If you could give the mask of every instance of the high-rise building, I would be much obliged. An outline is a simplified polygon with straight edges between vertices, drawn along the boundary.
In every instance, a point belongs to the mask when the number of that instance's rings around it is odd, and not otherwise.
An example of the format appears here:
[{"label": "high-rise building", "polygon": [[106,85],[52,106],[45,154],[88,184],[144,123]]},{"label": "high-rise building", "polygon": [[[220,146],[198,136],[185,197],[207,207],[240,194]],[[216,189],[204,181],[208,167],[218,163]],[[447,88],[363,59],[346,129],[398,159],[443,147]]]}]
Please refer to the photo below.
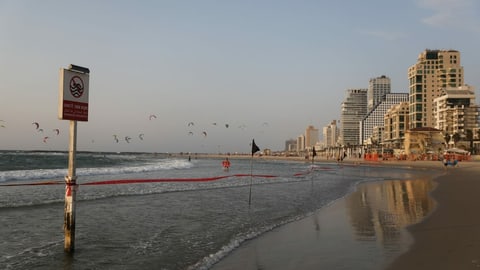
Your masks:
[{"label": "high-rise building", "polygon": [[297,137],[297,153],[300,153],[304,151],[305,149],[305,135],[302,134]]},{"label": "high-rise building", "polygon": [[293,139],[288,139],[290,140],[285,141],[285,151],[288,152],[295,152],[297,149],[297,140]]},{"label": "high-rise building", "polygon": [[441,89],[449,87],[458,87],[464,85],[464,75],[463,68],[460,64],[460,52],[455,50],[428,50],[428,49],[419,54],[417,62],[408,69],[409,89],[409,128],[426,127],[434,127],[433,104],[433,100],[441,95]]},{"label": "high-rise building", "polygon": [[383,143],[386,148],[402,148],[403,142],[404,142],[405,134],[408,129],[409,103],[407,102],[402,102],[398,104],[393,106],[385,113],[384,120],[384,132]]},{"label": "high-rise building", "polygon": [[374,127],[384,127],[384,116],[387,111],[392,106],[404,102],[408,101],[408,93],[389,93],[384,95],[382,100],[371,110],[367,114],[361,121],[360,126],[360,139],[359,144],[369,144],[367,141],[371,138]]},{"label": "high-rise building", "polygon": [[314,126],[311,125],[307,127],[305,133],[305,148],[307,148],[309,149],[313,147],[318,143],[319,139],[319,130],[314,127]]},{"label": "high-rise building", "polygon": [[435,128],[443,131],[447,134],[453,135],[453,134],[457,133],[465,138],[467,130],[473,131],[479,127],[478,118],[478,107],[475,102],[474,88],[470,86],[461,86],[463,87],[451,88],[444,88],[441,96],[434,99],[434,116]]},{"label": "high-rise building", "polygon": [[341,120],[342,126],[341,124],[340,134],[343,145],[349,145],[351,146],[359,144],[360,137],[359,126],[360,121],[364,118],[367,112],[367,89],[348,89],[346,98],[342,103]]},{"label": "high-rise building", "polygon": [[368,106],[367,111],[369,112],[378,104],[384,100],[385,95],[390,93],[391,91],[391,82],[390,78],[389,78],[384,75],[381,76],[376,78],[369,79],[369,85],[367,95],[367,102]]},{"label": "high-rise building", "polygon": [[333,120],[329,125],[324,127],[323,129],[324,147],[331,147],[336,146],[336,145],[338,138],[338,128],[336,122],[336,120]]}]

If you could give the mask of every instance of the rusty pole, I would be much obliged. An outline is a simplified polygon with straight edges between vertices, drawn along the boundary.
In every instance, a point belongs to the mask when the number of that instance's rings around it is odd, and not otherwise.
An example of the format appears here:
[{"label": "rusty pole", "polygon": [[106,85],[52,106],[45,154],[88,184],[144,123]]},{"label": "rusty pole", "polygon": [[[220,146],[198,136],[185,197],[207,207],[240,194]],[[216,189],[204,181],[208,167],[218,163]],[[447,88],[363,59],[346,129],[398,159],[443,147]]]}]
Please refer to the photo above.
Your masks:
[{"label": "rusty pole", "polygon": [[70,124],[69,147],[69,155],[68,174],[65,178],[66,185],[65,190],[64,222],[64,232],[65,236],[64,247],[65,252],[72,253],[74,249],[75,239],[75,212],[76,186],[77,188],[76,179],[76,165],[75,167],[76,152],[77,121],[71,119]]}]

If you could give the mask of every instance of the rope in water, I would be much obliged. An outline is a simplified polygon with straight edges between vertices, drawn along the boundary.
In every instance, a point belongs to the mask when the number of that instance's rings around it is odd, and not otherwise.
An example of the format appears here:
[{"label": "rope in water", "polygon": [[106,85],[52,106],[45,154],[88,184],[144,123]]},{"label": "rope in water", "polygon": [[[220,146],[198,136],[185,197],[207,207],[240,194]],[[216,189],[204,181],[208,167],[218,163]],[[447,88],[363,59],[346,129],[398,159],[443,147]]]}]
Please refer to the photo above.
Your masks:
[{"label": "rope in water", "polygon": [[[206,182],[219,180],[227,178],[238,177],[244,177],[267,178],[275,178],[280,176],[272,175],[250,174],[235,174],[231,175],[228,175],[212,177],[192,178],[174,178],[152,179],[122,179],[114,180],[94,181],[82,183],[78,183],[77,185],[106,185],[125,184],[148,183],[176,182]],[[0,187],[27,186],[55,185],[61,185],[65,184],[65,181],[42,181],[44,182],[23,183],[1,184]],[[294,177],[298,177],[307,175],[311,173],[316,170],[333,170],[333,168],[327,167],[312,167],[311,169],[306,171],[293,174]]]}]

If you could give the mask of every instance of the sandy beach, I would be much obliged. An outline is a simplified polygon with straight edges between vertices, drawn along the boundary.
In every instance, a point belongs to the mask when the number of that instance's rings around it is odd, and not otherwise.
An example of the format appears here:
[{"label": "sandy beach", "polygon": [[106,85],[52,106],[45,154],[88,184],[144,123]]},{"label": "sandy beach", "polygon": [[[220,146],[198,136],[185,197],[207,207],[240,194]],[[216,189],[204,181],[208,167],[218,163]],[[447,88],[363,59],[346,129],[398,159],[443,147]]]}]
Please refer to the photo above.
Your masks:
[{"label": "sandy beach", "polygon": [[212,269],[399,269],[478,269],[480,265],[480,216],[476,213],[480,198],[477,193],[480,188],[480,161],[461,162],[459,167],[443,168],[442,163],[437,161],[397,161],[366,163],[359,160],[350,160],[349,163],[359,163],[363,166],[400,166],[416,168],[424,172],[432,172],[436,177],[418,177],[414,180],[385,181],[362,184],[358,186],[355,192],[316,212],[312,216],[283,226],[243,244],[226,258],[215,265]]}]

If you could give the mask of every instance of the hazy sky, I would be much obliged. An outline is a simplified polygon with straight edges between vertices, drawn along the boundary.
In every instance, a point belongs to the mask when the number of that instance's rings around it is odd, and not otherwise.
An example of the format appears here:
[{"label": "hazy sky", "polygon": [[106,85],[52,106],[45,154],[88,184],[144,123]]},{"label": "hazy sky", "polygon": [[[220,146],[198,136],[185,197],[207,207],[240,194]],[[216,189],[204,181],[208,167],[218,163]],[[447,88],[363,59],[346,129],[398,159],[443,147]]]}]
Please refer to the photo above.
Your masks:
[{"label": "hazy sky", "polygon": [[[301,135],[309,124],[320,130],[332,120],[340,118],[340,107],[348,88],[367,88],[369,79],[383,75],[392,78],[392,92],[408,92],[407,68],[416,62],[419,54],[426,49],[451,49],[460,50],[467,84],[480,88],[480,0],[417,0],[387,1],[383,0],[293,1],[120,1],[0,0],[0,126],[0,149],[53,150],[68,150],[68,120],[58,120],[59,69],[74,64],[90,68],[89,122],[78,122],[78,150],[100,151],[199,152],[248,152],[252,138],[263,149],[282,150],[286,140]],[[44,133],[37,131],[31,122],[38,122]],[[117,144],[113,137],[114,133],[121,140]],[[130,143],[125,142],[124,136],[132,137]],[[148,120],[151,114],[157,115],[156,119]],[[60,135],[53,134],[56,128],[60,129]],[[137,136],[144,133],[143,141]]]}]

